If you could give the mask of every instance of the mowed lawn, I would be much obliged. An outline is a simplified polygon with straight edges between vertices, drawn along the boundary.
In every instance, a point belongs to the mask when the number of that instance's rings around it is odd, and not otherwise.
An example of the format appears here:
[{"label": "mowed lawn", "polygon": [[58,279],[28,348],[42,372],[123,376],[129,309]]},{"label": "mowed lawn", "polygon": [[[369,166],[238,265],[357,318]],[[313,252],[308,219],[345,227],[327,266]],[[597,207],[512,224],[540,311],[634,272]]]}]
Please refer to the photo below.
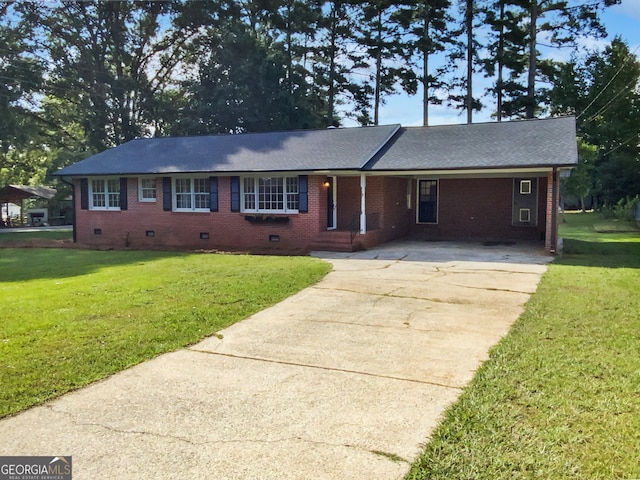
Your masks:
[{"label": "mowed lawn", "polygon": [[565,253],[551,264],[540,285],[510,332],[490,353],[490,358],[479,370],[456,404],[452,406],[408,474],[406,479],[492,479],[639,479],[640,474],[640,233],[630,223],[623,227],[596,214],[566,214],[561,233],[565,240]]},{"label": "mowed lawn", "polygon": [[298,291],[322,278],[331,267],[326,263],[309,257],[283,257],[132,251],[96,251],[48,248],[8,249],[0,249],[0,417],[14,413],[109,375],[157,355],[194,343]]}]

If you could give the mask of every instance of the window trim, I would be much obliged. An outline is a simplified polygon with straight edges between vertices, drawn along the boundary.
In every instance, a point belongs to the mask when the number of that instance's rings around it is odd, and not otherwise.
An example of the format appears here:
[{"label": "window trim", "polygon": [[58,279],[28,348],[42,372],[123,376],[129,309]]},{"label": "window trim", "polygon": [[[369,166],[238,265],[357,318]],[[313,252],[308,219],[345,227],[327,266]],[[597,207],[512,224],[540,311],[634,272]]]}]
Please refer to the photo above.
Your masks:
[{"label": "window trim", "polygon": [[[121,211],[121,204],[120,197],[121,193],[120,182],[120,177],[106,176],[104,177],[93,177],[88,180],[88,204],[89,210],[100,211]],[[103,192],[94,192],[94,182],[103,180],[105,188]],[[94,205],[94,195],[100,195],[104,197],[104,206],[100,205],[98,206]],[[116,194],[118,197],[117,206],[110,206],[109,197]],[[109,190],[109,182],[114,182],[116,190]]]},{"label": "window trim", "polygon": [[[530,177],[526,178],[516,177],[513,180],[511,209],[512,207],[511,220],[511,227],[523,227],[527,228],[539,226],[539,222],[540,208],[539,204],[540,192],[540,177]],[[524,193],[522,188],[523,182],[528,183],[531,189],[529,193]],[[529,210],[529,221],[523,221],[522,217],[523,210]]]},{"label": "window trim", "polygon": [[519,211],[519,223],[524,224],[530,224],[531,222],[531,209],[529,208],[520,208]]},{"label": "window trim", "polygon": [[528,195],[532,193],[532,183],[531,179],[522,179],[519,186],[521,195]]},{"label": "window trim", "polygon": [[[148,203],[153,203],[157,202],[158,195],[158,191],[157,178],[150,176],[143,176],[138,178],[138,198],[139,202]],[[149,190],[148,186],[147,188],[143,187],[143,180],[151,180],[154,184],[153,188],[154,194],[153,198],[143,196],[143,192],[145,189]]]},{"label": "window trim", "polygon": [[[172,211],[177,212],[189,212],[210,213],[210,191],[209,176],[199,176],[180,176],[171,178],[171,185],[172,189],[171,193]],[[191,207],[186,208],[177,206],[178,202],[178,195],[189,195]],[[188,180],[190,191],[188,192],[177,192],[176,183],[179,180]],[[196,207],[197,202],[195,197],[199,195],[206,195],[206,207]],[[195,180],[203,180],[206,191],[204,192],[195,190]]]},{"label": "window trim", "polygon": [[[240,213],[246,213],[269,214],[296,214],[300,213],[300,181],[298,175],[272,175],[268,176],[254,175],[246,175],[240,177]],[[283,205],[282,209],[264,208],[260,209],[260,189],[259,180],[266,180],[269,179],[282,179],[282,193],[275,193],[279,197],[274,201]],[[253,197],[252,203],[255,208],[246,208],[246,203],[247,197]],[[244,188],[247,186],[247,180],[252,180],[253,186],[253,191],[248,191]],[[295,180],[295,184],[296,190],[289,192],[290,180]],[[298,205],[298,209],[288,208],[288,206],[292,201]],[[293,199],[288,197],[295,197]]]}]

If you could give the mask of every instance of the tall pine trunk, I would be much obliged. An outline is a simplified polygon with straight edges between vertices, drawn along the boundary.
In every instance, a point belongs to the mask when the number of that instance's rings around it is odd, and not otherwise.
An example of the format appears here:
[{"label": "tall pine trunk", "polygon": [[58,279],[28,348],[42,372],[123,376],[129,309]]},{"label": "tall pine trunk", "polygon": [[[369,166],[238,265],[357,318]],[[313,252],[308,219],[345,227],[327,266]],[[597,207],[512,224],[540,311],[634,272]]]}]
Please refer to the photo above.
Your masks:
[{"label": "tall pine trunk", "polygon": [[474,4],[473,0],[466,0],[465,22],[467,37],[467,84],[466,99],[467,123],[472,123],[473,111],[473,33],[472,29],[473,25],[473,8]]},{"label": "tall pine trunk", "polygon": [[381,79],[382,57],[382,11],[380,8],[378,12],[377,32],[376,43],[377,43],[376,56],[376,70],[375,87],[374,110],[374,125],[379,125],[379,112],[381,93]]},{"label": "tall pine trunk", "polygon": [[537,64],[537,29],[538,7],[537,0],[531,0],[530,12],[529,43],[529,56],[528,69],[527,92],[527,99],[525,111],[526,118],[530,119],[534,118],[535,114],[536,101],[535,96],[535,88]]},{"label": "tall pine trunk", "polygon": [[429,126],[429,92],[430,88],[429,73],[429,53],[428,49],[429,39],[429,28],[430,24],[429,13],[429,7],[425,2],[423,14],[423,38],[424,42],[423,59],[423,78],[422,82],[423,86],[423,126]]},{"label": "tall pine trunk", "polygon": [[497,106],[497,121],[502,122],[503,87],[503,79],[504,57],[504,23],[505,9],[504,0],[499,0],[500,7],[499,28],[498,50],[497,55],[498,66],[496,86]]},{"label": "tall pine trunk", "polygon": [[331,12],[330,53],[329,80],[328,93],[327,125],[329,127],[334,126],[334,114],[335,92],[335,69],[336,67],[335,60],[337,48],[336,49],[337,9],[338,7],[334,1]]}]

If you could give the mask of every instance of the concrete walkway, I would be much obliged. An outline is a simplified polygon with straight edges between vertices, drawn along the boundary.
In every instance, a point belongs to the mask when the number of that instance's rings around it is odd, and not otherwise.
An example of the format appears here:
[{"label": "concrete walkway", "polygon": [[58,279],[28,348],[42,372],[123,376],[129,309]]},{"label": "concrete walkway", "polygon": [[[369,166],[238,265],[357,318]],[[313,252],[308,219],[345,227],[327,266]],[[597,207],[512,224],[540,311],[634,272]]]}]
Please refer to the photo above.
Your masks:
[{"label": "concrete walkway", "polygon": [[549,259],[542,251],[516,246],[483,246],[402,242],[355,254],[315,254],[332,262],[334,270],[318,284],[221,332],[221,338],[211,337],[191,347],[156,358],[83,389],[0,422],[0,454],[5,455],[73,455],[74,480],[123,478],[140,479],[345,479],[402,479],[446,408],[459,394],[489,350],[508,330],[535,289]]}]

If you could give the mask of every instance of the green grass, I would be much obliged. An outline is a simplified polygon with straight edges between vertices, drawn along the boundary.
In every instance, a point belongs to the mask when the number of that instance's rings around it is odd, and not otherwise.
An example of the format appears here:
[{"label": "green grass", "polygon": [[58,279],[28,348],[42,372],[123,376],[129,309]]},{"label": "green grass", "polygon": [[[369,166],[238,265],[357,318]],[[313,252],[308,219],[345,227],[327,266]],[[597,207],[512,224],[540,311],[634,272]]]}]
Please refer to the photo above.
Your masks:
[{"label": "green grass", "polygon": [[565,239],[565,254],[550,265],[538,289],[508,335],[494,348],[458,401],[450,408],[406,478],[411,479],[640,479],[638,449],[640,442],[640,232],[598,234],[593,225],[607,221],[596,214],[567,214],[561,234]]},{"label": "green grass", "polygon": [[27,232],[16,229],[8,229],[0,232],[0,246],[10,244],[16,242],[29,242],[41,240],[68,240],[72,239],[72,230],[32,231]]},{"label": "green grass", "polygon": [[104,377],[162,353],[191,344],[280,300],[320,279],[331,268],[327,263],[307,257],[280,257],[132,251],[93,251],[62,249],[0,249],[0,386],[0,417],[14,413]]}]

